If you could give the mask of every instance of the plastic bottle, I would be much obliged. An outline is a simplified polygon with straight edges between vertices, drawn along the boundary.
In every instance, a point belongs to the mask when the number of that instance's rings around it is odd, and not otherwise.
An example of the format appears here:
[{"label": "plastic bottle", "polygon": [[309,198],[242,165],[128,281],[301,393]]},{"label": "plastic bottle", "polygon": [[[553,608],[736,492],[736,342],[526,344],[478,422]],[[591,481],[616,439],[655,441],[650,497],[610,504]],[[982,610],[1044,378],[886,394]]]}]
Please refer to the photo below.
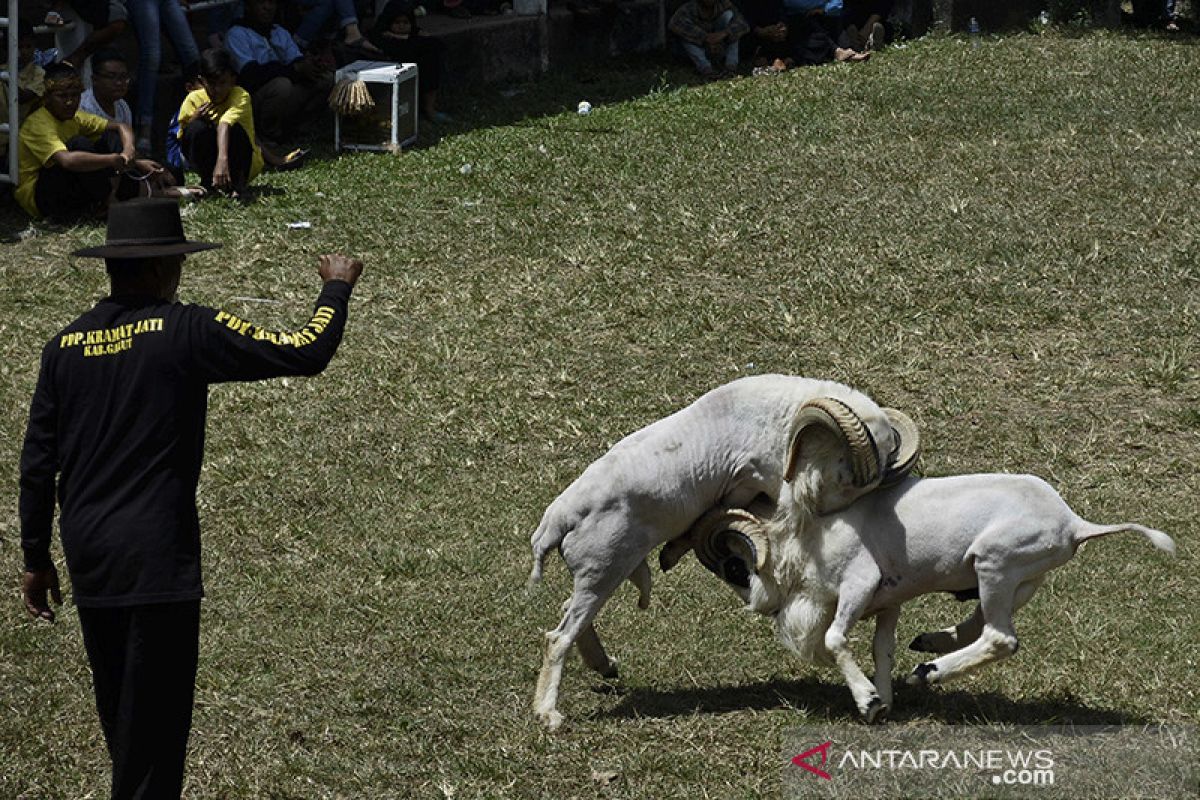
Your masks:
[{"label": "plastic bottle", "polygon": [[981,44],[981,30],[977,17],[971,17],[968,26],[968,32],[972,48],[979,48]]}]

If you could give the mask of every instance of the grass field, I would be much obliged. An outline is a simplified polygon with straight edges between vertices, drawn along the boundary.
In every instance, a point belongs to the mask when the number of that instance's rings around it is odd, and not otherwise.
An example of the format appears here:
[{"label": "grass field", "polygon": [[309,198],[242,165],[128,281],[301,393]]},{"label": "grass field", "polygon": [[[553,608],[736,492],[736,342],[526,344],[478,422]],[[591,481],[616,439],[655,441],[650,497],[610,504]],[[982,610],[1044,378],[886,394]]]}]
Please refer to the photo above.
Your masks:
[{"label": "grass field", "polygon": [[[1045,476],[1083,516],[1101,522],[1136,520],[1172,533],[1181,553],[1172,561],[1135,536],[1106,538],[1056,573],[1017,618],[1021,653],[955,686],[899,692],[892,723],[1200,723],[1195,582],[1200,450],[1200,51],[1193,42],[1092,34],[1004,37],[975,50],[952,38],[923,39],[857,67],[841,66],[700,86],[679,69],[647,61],[549,78],[516,96],[461,101],[458,117],[496,121],[401,156],[327,154],[301,172],[266,176],[271,190],[247,209],[221,200],[186,208],[189,236],[226,244],[187,263],[182,296],[281,329],[300,325],[317,293],[316,253],[342,250],[366,260],[341,352],[321,377],[214,387],[200,500],[206,550],[202,648],[187,798],[750,798],[779,795],[784,735],[795,726],[854,720],[853,702],[839,675],[797,663],[694,559],[656,579],[652,608],[640,613],[627,586],[608,604],[598,626],[624,677],[606,688],[571,658],[560,699],[569,727],[549,736],[529,713],[544,630],[554,626],[570,581],[554,555],[543,587],[528,593],[529,535],[554,495],[620,437],[740,375],[776,371],[840,379],[910,413],[924,430],[923,472],[1026,471]],[[0,246],[0,464],[0,552],[10,575],[0,608],[0,798],[106,798],[106,761],[75,612],[68,604],[54,626],[29,622],[18,601],[17,460],[41,344],[106,291],[102,268],[68,253],[103,239],[101,227],[42,228],[36,237]],[[947,597],[929,597],[904,613],[899,638],[958,620],[964,610]],[[597,106],[586,118],[569,111],[583,98]],[[896,671],[911,670],[918,657],[904,651]],[[869,627],[856,629],[864,657]]]}]

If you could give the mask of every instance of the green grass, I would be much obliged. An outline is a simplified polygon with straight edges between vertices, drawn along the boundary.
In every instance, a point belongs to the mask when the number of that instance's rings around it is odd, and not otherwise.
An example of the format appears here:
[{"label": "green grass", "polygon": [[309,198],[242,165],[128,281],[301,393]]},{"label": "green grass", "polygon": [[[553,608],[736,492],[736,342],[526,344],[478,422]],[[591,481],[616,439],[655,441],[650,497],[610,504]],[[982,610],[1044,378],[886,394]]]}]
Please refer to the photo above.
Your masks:
[{"label": "green grass", "polygon": [[[926,474],[1024,470],[1046,476],[1083,516],[1102,522],[1137,520],[1172,533],[1181,551],[1172,562],[1132,535],[1101,541],[1056,573],[1017,619],[1023,647],[1016,657],[946,689],[900,692],[893,724],[1200,722],[1194,583],[1200,452],[1200,220],[1200,54],[1190,41],[1098,35],[1009,36],[974,51],[956,39],[930,37],[856,67],[838,66],[697,87],[682,70],[645,60],[548,78],[515,96],[461,96],[450,111],[479,125],[399,156],[321,153],[309,169],[264,178],[273,189],[247,208],[219,200],[187,208],[188,234],[226,247],[188,260],[182,294],[270,326],[298,325],[317,293],[316,253],[353,252],[366,262],[342,350],[322,377],[213,388],[200,502],[206,549],[202,651],[187,797],[750,798],[779,793],[784,735],[794,725],[853,720],[853,703],[838,675],[797,663],[772,637],[768,621],[747,616],[728,592],[693,562],[657,579],[651,610],[639,612],[626,586],[601,615],[600,632],[624,671],[621,686],[607,692],[571,658],[560,701],[571,727],[556,736],[541,732],[529,711],[544,630],[553,627],[570,581],[554,555],[543,588],[528,594],[529,535],[554,495],[618,438],[740,375],[772,371],[838,378],[910,413],[924,429]],[[102,228],[36,226],[37,236],[4,246],[0,266],[0,464],[0,552],[12,578],[0,609],[0,797],[106,797],[107,770],[76,615],[68,605],[55,626],[29,623],[18,602],[17,460],[41,344],[106,291],[102,268],[68,253],[103,239]],[[957,621],[967,609],[935,596],[905,610],[900,638]],[[26,225],[6,210],[0,220],[14,234]],[[572,113],[581,98],[597,106],[589,117]]]}]

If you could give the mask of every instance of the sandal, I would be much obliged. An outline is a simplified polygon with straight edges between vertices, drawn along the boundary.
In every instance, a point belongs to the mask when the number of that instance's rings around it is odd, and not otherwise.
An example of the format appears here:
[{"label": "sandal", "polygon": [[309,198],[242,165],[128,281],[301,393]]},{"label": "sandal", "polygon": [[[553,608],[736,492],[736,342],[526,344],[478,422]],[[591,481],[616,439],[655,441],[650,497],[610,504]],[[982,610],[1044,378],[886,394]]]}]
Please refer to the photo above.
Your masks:
[{"label": "sandal", "polygon": [[291,152],[284,158],[283,162],[275,167],[275,171],[289,171],[301,168],[304,164],[309,151],[304,149],[296,149]]}]

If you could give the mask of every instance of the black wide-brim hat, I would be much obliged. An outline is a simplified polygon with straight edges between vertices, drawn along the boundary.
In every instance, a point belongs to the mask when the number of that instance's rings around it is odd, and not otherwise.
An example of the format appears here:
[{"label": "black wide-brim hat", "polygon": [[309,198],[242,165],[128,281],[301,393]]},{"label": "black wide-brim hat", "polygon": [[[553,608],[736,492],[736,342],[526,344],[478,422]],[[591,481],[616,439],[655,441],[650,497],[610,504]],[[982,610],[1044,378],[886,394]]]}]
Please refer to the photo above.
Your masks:
[{"label": "black wide-brim hat", "polygon": [[168,198],[142,198],[112,204],[108,212],[106,241],[103,246],[84,248],[73,252],[75,256],[131,259],[183,254],[219,248],[220,244],[187,240],[184,234],[178,201]]}]

